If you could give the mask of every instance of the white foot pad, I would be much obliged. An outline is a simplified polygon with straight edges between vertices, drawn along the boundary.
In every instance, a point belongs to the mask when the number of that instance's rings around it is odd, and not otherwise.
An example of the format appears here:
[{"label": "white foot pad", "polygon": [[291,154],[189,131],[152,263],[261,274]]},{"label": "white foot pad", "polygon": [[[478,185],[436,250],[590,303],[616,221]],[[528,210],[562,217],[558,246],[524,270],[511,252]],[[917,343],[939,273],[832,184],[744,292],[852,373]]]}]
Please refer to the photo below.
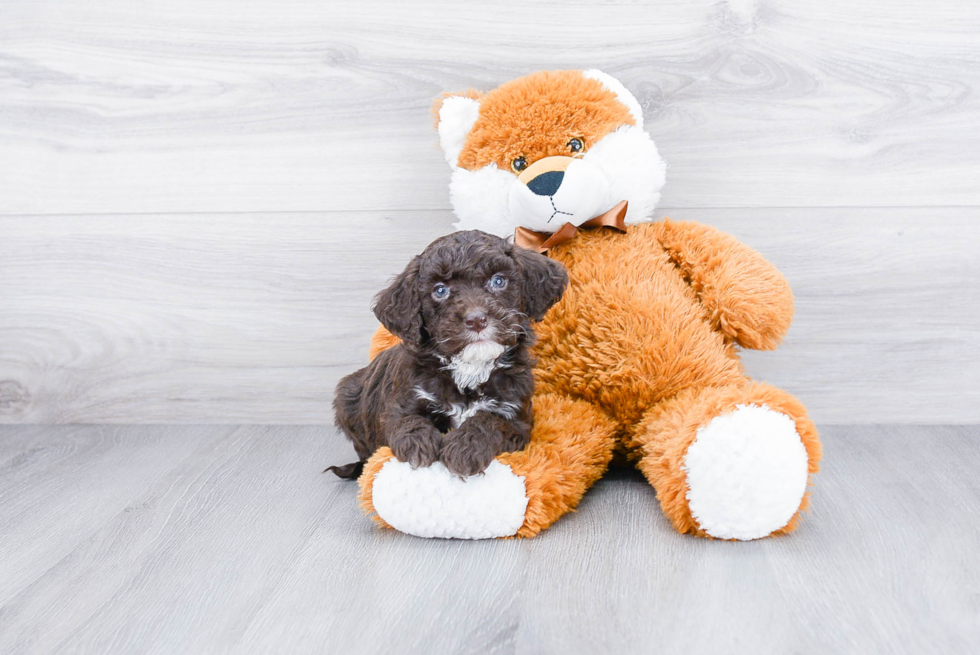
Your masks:
[{"label": "white foot pad", "polygon": [[375,510],[382,519],[399,531],[421,537],[472,539],[495,538],[515,535],[523,524],[528,501],[524,477],[515,475],[510,467],[494,460],[483,474],[461,479],[453,475],[440,462],[425,468],[414,469],[407,463],[391,459],[384,464],[374,480],[372,498]]},{"label": "white foot pad", "polygon": [[692,515],[704,531],[715,538],[749,540],[764,537],[785,526],[797,511],[806,489],[808,474],[808,457],[792,419],[763,405],[739,405],[731,413],[716,417],[709,424],[698,429],[696,439],[688,448],[683,467],[687,474],[688,489],[687,496]]}]

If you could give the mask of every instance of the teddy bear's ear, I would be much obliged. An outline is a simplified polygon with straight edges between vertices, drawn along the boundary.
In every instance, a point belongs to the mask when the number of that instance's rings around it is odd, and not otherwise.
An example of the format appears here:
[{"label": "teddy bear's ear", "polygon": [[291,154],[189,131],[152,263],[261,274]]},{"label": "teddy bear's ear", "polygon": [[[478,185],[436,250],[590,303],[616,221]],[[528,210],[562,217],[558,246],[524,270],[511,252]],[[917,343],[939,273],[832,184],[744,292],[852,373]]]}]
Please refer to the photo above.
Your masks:
[{"label": "teddy bear's ear", "polygon": [[454,168],[458,167],[458,159],[466,138],[473,127],[479,115],[479,102],[480,94],[472,89],[460,94],[445,94],[436,100],[433,106],[433,113],[436,117],[436,123],[440,141],[440,145],[450,166]]},{"label": "teddy bear's ear", "polygon": [[643,128],[643,114],[641,106],[637,100],[626,88],[619,80],[597,69],[583,70],[583,76],[590,79],[594,79],[598,81],[607,89],[615,94],[620,102],[626,106],[639,128]]}]

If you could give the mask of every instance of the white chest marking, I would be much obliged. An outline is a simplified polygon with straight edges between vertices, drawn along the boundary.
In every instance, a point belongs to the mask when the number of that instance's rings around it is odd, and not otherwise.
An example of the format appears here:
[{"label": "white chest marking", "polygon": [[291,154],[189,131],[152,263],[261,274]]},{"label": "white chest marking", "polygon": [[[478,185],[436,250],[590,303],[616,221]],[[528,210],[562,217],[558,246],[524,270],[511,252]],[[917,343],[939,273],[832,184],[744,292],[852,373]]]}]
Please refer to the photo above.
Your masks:
[{"label": "white chest marking", "polygon": [[491,398],[481,398],[469,403],[440,403],[437,398],[420,387],[415,387],[414,392],[417,397],[430,403],[434,406],[432,410],[448,417],[453,429],[457,429],[468,419],[480,411],[485,411],[499,415],[507,419],[513,419],[520,407],[517,403],[507,402],[501,402]]},{"label": "white chest marking", "polygon": [[454,356],[444,368],[452,373],[455,384],[459,390],[474,389],[487,381],[492,373],[498,366],[497,360],[506,350],[505,346],[490,340],[467,345],[461,352]]}]

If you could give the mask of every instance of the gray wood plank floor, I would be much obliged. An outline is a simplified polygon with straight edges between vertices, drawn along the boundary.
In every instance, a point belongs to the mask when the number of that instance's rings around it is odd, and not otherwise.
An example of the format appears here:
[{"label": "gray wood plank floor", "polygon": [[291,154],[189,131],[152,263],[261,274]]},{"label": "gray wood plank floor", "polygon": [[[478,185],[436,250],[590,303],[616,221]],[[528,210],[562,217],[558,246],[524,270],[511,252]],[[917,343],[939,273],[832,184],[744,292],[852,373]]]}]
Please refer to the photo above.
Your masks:
[{"label": "gray wood plank floor", "polygon": [[0,652],[7,654],[104,653],[370,653],[976,653],[980,647],[980,445],[980,427],[824,426],[825,468],[817,479],[813,510],[799,531],[788,537],[749,543],[712,542],[674,535],[658,510],[653,492],[634,471],[614,471],[588,494],[580,509],[534,540],[472,542],[423,540],[377,529],[356,508],[354,485],[318,473],[325,464],[346,461],[353,453],[330,427],[0,426]]}]

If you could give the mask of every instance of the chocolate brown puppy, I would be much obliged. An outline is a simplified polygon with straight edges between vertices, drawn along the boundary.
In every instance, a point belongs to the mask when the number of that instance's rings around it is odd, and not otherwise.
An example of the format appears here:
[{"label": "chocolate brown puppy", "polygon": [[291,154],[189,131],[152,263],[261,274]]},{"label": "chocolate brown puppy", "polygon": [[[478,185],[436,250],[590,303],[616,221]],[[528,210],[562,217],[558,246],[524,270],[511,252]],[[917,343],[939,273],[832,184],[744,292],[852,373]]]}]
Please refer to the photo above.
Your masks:
[{"label": "chocolate brown puppy", "polygon": [[529,440],[532,425],[533,361],[528,349],[534,339],[531,322],[538,321],[560,298],[569,280],[562,264],[477,230],[454,233],[434,241],[375,299],[374,312],[381,323],[403,343],[382,353],[368,366],[340,380],[334,399],[336,423],[354,445],[359,462],[327,468],[342,477],[357,478],[365,462],[380,446],[389,446],[397,458],[419,468],[441,461],[451,472],[462,477],[481,473],[499,453],[524,449]]}]

